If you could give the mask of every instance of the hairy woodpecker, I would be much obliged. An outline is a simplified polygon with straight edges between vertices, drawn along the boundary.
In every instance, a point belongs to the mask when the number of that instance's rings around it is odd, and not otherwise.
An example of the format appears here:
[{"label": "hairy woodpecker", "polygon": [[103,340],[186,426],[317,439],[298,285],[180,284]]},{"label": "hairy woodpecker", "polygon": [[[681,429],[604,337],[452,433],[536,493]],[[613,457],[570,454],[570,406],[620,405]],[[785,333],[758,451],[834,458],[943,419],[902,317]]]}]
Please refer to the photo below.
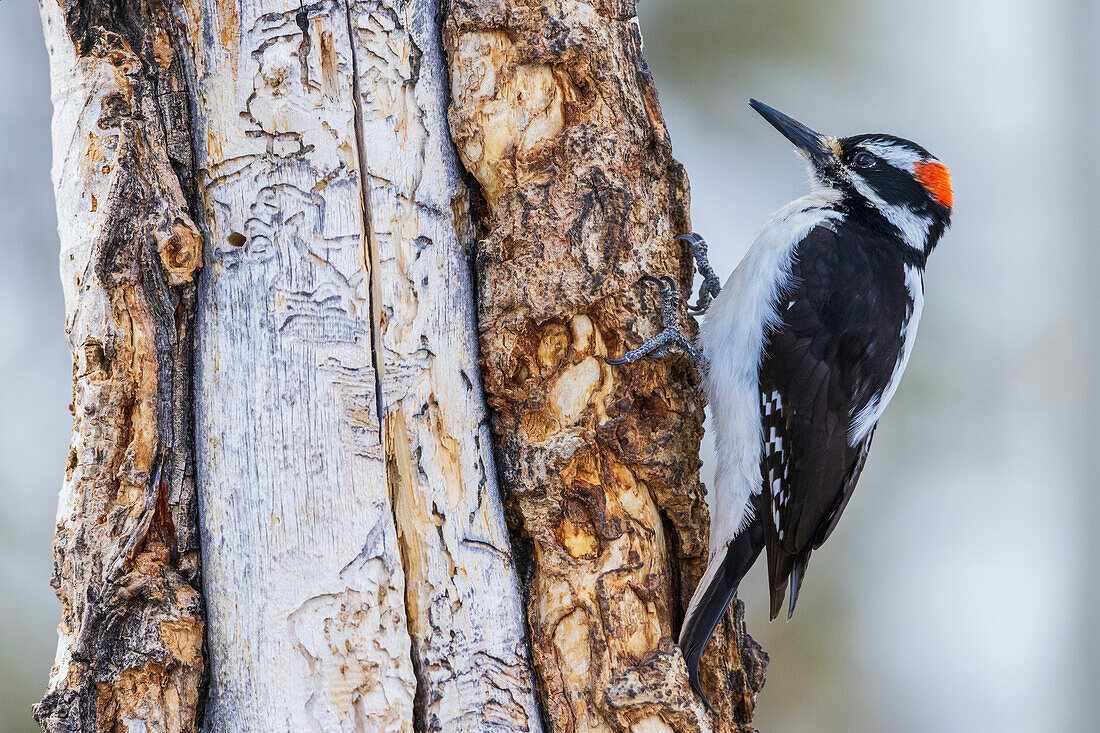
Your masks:
[{"label": "hairy woodpecker", "polygon": [[705,242],[696,235],[680,235],[691,247],[704,280],[695,311],[706,311],[697,349],[676,327],[677,292],[672,278],[645,278],[657,285],[663,300],[664,331],[612,363],[626,363],[647,356],[663,356],[676,344],[704,365],[703,382],[710,406],[717,453],[715,498],[708,566],[689,604],[680,638],[693,688],[702,696],[698,675],[699,658],[747,571],[766,547],[773,619],[779,614],[789,584],[788,619],[793,612],[810,555],[826,541],[848,503],[865,462],[877,422],[896,391],[911,352],[923,304],[923,272],[926,260],[949,224],[953,204],[949,170],[914,142],[881,133],[839,138],[823,135],[766,105],[750,99],[750,105],[789,139],[807,160],[813,192],[780,209],[764,227],[723,288],[707,262]]}]

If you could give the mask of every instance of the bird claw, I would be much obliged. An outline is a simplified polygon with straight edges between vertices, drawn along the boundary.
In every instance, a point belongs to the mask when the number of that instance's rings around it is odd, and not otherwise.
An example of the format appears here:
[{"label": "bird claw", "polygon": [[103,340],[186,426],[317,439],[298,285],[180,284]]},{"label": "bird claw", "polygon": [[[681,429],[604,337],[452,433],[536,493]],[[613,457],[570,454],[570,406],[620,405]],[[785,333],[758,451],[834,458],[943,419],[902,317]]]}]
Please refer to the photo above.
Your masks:
[{"label": "bird claw", "polygon": [[706,241],[696,233],[678,235],[673,239],[686,242],[691,250],[698,271],[703,279],[699,292],[698,299],[695,304],[688,304],[687,308],[690,313],[697,315],[706,311],[712,301],[721,292],[721,281],[709,263]]},{"label": "bird claw", "polygon": [[605,358],[605,362],[611,365],[619,365],[634,362],[644,357],[659,358],[666,356],[673,346],[678,346],[698,363],[704,363],[704,356],[677,327],[678,289],[676,281],[670,276],[654,276],[647,273],[638,280],[655,285],[661,298],[661,309],[663,330],[637,348],[629,351],[619,359]]},{"label": "bird claw", "polygon": [[658,277],[646,272],[638,281],[654,284],[658,289],[659,293],[663,299],[668,299],[670,292],[674,300],[678,295],[678,287],[674,279],[666,275]]},{"label": "bird claw", "polygon": [[[678,346],[698,363],[705,363],[705,357],[677,327],[677,314],[679,294],[676,281],[670,276],[656,276],[646,273],[639,281],[655,285],[661,298],[661,308],[663,331],[637,348],[627,352],[619,359],[604,358],[607,364],[618,365],[634,362],[644,357],[659,358],[666,356],[673,346]],[[686,303],[687,311],[696,315],[704,313],[721,289],[721,281],[709,263],[706,242],[701,236],[693,233],[677,235],[674,239],[685,242],[690,248],[698,271],[703,279],[696,304]]]}]

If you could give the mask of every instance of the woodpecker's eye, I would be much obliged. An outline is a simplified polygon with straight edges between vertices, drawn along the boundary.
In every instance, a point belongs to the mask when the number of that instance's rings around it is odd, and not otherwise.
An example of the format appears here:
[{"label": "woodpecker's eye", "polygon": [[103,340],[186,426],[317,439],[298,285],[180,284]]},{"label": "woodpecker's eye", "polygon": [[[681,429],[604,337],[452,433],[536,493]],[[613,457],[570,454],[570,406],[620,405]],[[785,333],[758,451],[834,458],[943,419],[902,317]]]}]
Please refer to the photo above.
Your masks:
[{"label": "woodpecker's eye", "polygon": [[863,168],[869,168],[875,165],[875,160],[874,156],[866,152],[860,152],[853,158],[853,163],[856,167]]}]

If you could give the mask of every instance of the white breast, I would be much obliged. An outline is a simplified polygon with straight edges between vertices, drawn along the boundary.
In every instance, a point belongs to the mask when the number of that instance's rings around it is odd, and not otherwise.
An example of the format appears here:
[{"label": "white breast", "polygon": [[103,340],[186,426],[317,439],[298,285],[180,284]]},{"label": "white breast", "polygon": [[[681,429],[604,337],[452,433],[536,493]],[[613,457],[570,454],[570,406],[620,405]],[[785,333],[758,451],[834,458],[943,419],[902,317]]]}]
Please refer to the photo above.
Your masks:
[{"label": "white breast", "polygon": [[844,216],[830,207],[835,201],[834,193],[826,189],[799,199],[780,210],[761,230],[755,241],[708,310],[699,335],[700,346],[708,361],[704,382],[716,445],[715,503],[711,529],[710,558],[714,559],[749,521],[749,498],[761,490],[760,464],[762,445],[758,376],[766,329],[777,324],[779,317],[775,307],[791,276],[791,259],[796,245],[816,226],[840,220]]}]

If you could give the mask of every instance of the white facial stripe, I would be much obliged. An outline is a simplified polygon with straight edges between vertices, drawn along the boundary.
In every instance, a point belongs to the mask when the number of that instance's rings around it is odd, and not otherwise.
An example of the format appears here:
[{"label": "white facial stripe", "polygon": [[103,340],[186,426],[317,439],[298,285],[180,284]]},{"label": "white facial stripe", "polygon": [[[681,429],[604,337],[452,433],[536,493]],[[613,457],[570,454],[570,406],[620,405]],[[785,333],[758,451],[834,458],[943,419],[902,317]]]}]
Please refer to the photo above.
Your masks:
[{"label": "white facial stripe", "polygon": [[912,173],[914,164],[924,159],[921,154],[908,148],[881,142],[866,141],[859,144],[859,147],[892,165],[897,168]]},{"label": "white facial stripe", "polygon": [[899,230],[904,241],[911,247],[923,253],[927,239],[930,222],[912,211],[908,206],[887,204],[863,178],[856,173],[850,171],[849,179],[858,192],[879,211]]}]

